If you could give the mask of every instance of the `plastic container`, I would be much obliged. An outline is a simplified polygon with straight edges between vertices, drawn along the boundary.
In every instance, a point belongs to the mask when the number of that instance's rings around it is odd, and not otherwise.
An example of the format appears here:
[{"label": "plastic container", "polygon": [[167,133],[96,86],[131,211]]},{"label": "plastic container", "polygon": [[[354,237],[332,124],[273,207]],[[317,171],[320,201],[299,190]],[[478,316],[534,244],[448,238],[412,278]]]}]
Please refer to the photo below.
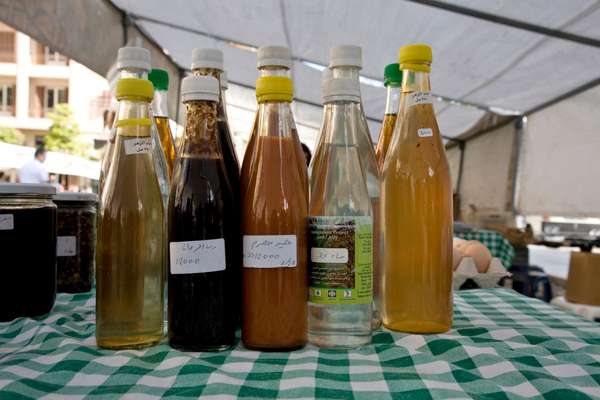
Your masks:
[{"label": "plastic container", "polygon": [[54,201],[58,207],[57,212],[57,292],[77,293],[91,291],[94,279],[97,204],[98,200],[96,194],[90,193],[61,192],[54,196]]},{"label": "plastic container", "polygon": [[53,307],[56,295],[56,206],[52,201],[52,197],[56,192],[56,187],[46,184],[18,184],[2,183],[0,189],[0,321],[8,321],[18,317],[32,317],[47,314]]}]

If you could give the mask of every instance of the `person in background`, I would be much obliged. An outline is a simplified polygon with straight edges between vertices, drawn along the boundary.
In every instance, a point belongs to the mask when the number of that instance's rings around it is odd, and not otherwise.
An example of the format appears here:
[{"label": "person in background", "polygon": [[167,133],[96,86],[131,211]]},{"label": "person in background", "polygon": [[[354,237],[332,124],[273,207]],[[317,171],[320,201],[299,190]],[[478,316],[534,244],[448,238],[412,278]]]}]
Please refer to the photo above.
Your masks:
[{"label": "person in background", "polygon": [[64,187],[60,182],[56,174],[51,173],[50,175],[49,173],[49,183],[56,187],[57,192],[62,192],[64,191]]},{"label": "person in background", "polygon": [[46,159],[46,151],[42,148],[38,148],[35,152],[33,160],[23,165],[19,171],[19,183],[49,183],[49,175],[46,169],[43,164]]},{"label": "person in background", "polygon": [[309,148],[305,143],[301,142],[302,149],[304,153],[306,160],[307,166],[309,166],[312,158],[312,156],[311,152]]}]

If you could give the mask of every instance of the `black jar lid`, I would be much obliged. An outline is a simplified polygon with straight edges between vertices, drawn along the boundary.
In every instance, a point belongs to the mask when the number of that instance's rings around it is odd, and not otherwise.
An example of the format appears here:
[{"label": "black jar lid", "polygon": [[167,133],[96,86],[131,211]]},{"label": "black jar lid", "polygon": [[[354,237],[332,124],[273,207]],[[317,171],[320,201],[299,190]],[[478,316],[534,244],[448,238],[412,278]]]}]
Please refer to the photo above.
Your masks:
[{"label": "black jar lid", "polygon": [[81,192],[59,192],[54,196],[53,200],[61,202],[79,202],[98,203],[98,197],[95,193]]},{"label": "black jar lid", "polygon": [[40,195],[44,196],[51,195],[55,195],[56,191],[56,186],[49,184],[41,184],[19,183],[0,183],[0,196],[5,195]]}]

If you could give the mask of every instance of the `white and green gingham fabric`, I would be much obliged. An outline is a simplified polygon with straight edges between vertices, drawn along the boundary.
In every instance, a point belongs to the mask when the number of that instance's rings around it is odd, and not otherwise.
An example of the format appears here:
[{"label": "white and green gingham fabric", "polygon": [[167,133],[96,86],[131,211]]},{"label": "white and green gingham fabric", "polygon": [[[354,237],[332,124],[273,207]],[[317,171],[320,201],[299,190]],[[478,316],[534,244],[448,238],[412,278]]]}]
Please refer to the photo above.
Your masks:
[{"label": "white and green gingham fabric", "polygon": [[265,353],[245,350],[241,345],[223,353],[184,353],[171,349],[166,343],[140,351],[110,351],[97,349],[94,337],[94,298],[92,294],[59,295],[53,312],[42,320],[19,319],[9,323],[0,323],[0,399],[61,399],[106,398],[155,399],[163,397],[221,399],[238,398],[261,398],[298,399],[302,398],[351,399],[522,399],[540,398],[561,400],[600,398],[600,325],[505,289],[488,289],[455,292],[455,313],[453,329],[444,335],[411,335],[378,330],[374,335],[372,345],[353,351],[320,350],[311,346],[299,351]]},{"label": "white and green gingham fabric", "polygon": [[477,240],[484,244],[490,251],[493,257],[497,257],[501,260],[504,267],[507,268],[511,267],[513,259],[515,255],[515,250],[508,240],[500,233],[496,231],[480,229],[481,230],[475,230],[468,232],[457,233],[456,235],[461,238],[467,240]]}]

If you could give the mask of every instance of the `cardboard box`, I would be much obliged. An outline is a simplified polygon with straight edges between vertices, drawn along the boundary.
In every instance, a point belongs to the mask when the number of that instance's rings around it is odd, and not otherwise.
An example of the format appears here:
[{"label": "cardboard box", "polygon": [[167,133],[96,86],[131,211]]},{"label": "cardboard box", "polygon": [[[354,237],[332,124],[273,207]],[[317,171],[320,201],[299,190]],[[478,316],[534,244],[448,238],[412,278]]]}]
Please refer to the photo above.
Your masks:
[{"label": "cardboard box", "polygon": [[585,252],[571,252],[569,271],[565,296],[567,300],[572,303],[585,304],[589,305],[600,306],[600,254]]}]

